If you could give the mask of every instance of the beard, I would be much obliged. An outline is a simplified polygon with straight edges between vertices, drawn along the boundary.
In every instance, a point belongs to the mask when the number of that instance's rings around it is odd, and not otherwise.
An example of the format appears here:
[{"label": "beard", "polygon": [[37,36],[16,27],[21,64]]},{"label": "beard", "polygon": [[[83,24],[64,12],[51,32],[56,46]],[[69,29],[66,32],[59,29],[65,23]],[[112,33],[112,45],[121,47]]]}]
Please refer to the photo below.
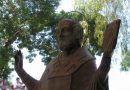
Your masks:
[{"label": "beard", "polygon": [[59,47],[61,51],[65,51],[72,48],[73,44],[72,42],[66,41],[60,41],[59,43]]},{"label": "beard", "polygon": [[63,40],[61,41],[60,41],[58,45],[61,51],[67,51],[72,49],[76,47],[76,45],[79,45],[77,44],[79,43],[74,40],[69,40],[71,41],[67,40]]},{"label": "beard", "polygon": [[65,42],[63,41],[59,43],[59,47],[61,51],[65,51],[69,49],[71,49],[72,45],[73,47],[72,43],[68,42]]}]

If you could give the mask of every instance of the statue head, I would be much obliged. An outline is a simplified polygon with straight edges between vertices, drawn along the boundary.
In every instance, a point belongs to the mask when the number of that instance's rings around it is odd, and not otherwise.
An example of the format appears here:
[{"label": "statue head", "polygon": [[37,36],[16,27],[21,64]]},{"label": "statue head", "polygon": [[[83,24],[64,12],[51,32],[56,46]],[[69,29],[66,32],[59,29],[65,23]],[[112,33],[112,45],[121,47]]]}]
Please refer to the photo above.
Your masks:
[{"label": "statue head", "polygon": [[59,48],[63,51],[72,50],[70,49],[81,47],[81,42],[83,38],[83,30],[80,24],[79,23],[79,22],[69,19],[64,19],[60,21],[58,25],[57,32],[57,39]]}]

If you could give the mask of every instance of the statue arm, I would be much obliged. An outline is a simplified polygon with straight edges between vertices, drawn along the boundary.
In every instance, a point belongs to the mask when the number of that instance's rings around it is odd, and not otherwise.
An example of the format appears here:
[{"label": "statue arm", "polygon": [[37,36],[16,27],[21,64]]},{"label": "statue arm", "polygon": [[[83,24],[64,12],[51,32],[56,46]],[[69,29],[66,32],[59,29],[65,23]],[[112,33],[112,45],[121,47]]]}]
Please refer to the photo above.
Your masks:
[{"label": "statue arm", "polygon": [[102,47],[103,51],[103,55],[101,63],[97,71],[98,77],[101,78],[101,82],[102,81],[106,80],[107,75],[110,69],[111,59],[112,54],[115,48],[116,47],[118,34],[121,21],[122,20],[118,19],[116,20],[115,20],[107,25],[106,29],[103,35],[103,49]]},{"label": "statue arm", "polygon": [[15,61],[15,70],[19,76],[22,80],[24,84],[25,84],[28,89],[29,90],[39,90],[37,89],[39,85],[39,81],[36,80],[28,74],[27,74],[23,68],[23,56],[21,51],[19,50],[17,50],[15,56],[14,55]]},{"label": "statue arm", "polygon": [[108,73],[110,69],[111,61],[111,55],[106,55],[108,54],[104,53],[102,58],[101,63],[97,71],[97,74],[100,80],[104,82],[106,79],[107,81],[108,75]]},{"label": "statue arm", "polygon": [[37,90],[37,89],[39,86],[39,81],[35,79],[28,74],[26,73],[24,69],[20,69],[22,70],[16,71],[19,76],[24,84],[25,84],[28,89],[29,90]]},{"label": "statue arm", "polygon": [[[105,53],[104,52],[101,63],[99,67],[95,73],[92,79],[88,88],[90,88],[88,90],[98,90],[96,89],[100,90],[108,90],[109,86],[108,88],[108,73],[110,69],[111,60],[111,56],[110,56]],[[94,88],[95,86],[97,88],[95,89]]]}]

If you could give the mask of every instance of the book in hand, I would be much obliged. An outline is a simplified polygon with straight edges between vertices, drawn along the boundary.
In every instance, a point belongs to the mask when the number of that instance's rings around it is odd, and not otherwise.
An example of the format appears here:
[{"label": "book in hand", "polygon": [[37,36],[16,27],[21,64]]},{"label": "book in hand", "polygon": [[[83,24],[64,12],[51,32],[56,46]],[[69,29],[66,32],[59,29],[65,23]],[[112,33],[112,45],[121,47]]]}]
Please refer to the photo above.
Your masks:
[{"label": "book in hand", "polygon": [[118,19],[116,20],[115,20],[107,25],[106,29],[103,35],[103,45],[102,49],[103,47],[103,52],[113,52],[113,51],[115,48],[117,43],[117,39],[119,31],[121,21],[122,20]]}]

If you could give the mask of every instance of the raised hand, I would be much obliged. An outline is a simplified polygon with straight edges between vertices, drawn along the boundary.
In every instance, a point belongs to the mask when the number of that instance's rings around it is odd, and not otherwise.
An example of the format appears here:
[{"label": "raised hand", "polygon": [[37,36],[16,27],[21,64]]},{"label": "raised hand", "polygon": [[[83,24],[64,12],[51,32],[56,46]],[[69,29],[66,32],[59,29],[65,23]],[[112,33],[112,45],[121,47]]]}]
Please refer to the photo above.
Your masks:
[{"label": "raised hand", "polygon": [[18,71],[22,69],[23,69],[23,56],[21,52],[21,50],[17,50],[14,57],[15,59],[15,70]]}]

